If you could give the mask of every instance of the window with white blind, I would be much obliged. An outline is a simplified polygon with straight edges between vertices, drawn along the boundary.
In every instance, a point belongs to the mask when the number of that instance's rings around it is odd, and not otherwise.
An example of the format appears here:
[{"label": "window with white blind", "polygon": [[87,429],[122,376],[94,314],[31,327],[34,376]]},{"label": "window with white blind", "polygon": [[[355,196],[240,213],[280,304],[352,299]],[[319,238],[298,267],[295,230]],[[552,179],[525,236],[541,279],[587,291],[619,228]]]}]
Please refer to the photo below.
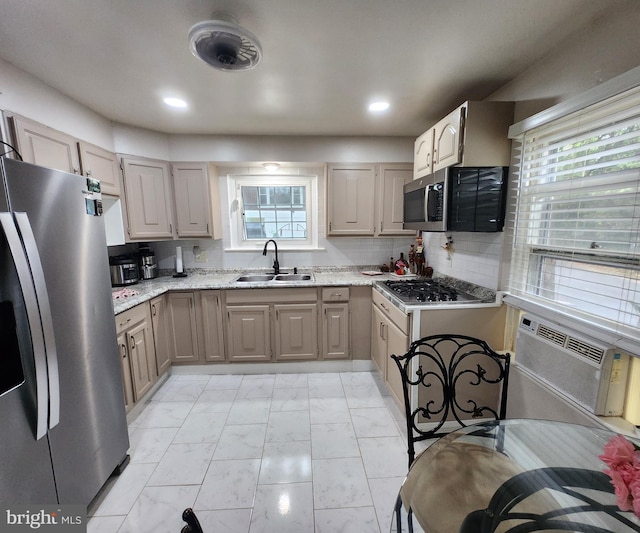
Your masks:
[{"label": "window with white blind", "polygon": [[515,213],[514,242],[510,278],[510,293],[637,338],[640,324],[640,87],[525,132],[515,140],[514,153],[518,184],[517,204]]}]

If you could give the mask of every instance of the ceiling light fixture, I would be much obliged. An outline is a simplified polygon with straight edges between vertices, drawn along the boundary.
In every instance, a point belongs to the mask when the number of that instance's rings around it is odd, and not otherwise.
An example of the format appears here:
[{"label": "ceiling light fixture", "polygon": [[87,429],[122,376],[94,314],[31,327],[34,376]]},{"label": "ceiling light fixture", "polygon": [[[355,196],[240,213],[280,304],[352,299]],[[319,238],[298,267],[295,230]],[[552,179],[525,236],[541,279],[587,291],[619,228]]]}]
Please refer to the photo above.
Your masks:
[{"label": "ceiling light fixture", "polygon": [[254,68],[260,62],[262,55],[262,48],[257,38],[249,31],[241,27],[233,16],[224,12],[213,14],[219,20],[210,20],[197,23],[191,27],[188,36],[190,49],[193,55],[216,69],[226,71],[240,71]]},{"label": "ceiling light fixture", "polygon": [[267,172],[275,172],[279,169],[280,165],[278,163],[274,163],[272,162],[270,163],[264,163],[263,166]]},{"label": "ceiling light fixture", "polygon": [[384,111],[388,109],[390,105],[388,102],[384,101],[378,101],[370,104],[368,109],[372,112],[379,112]]},{"label": "ceiling light fixture", "polygon": [[166,105],[167,105],[171,107],[178,108],[186,108],[187,106],[187,102],[179,98],[171,97],[167,97],[163,100]]}]

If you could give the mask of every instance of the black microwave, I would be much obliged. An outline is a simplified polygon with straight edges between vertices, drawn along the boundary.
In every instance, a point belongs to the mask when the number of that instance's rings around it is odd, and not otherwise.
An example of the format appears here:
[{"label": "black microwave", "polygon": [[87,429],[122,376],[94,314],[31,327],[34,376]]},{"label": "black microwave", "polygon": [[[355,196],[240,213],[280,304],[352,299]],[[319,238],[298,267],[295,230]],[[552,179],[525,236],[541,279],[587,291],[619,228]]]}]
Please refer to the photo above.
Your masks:
[{"label": "black microwave", "polygon": [[404,188],[404,228],[433,232],[456,231],[479,232],[494,232],[501,231],[503,227],[506,201],[507,167],[448,167],[423,178],[408,183]]}]

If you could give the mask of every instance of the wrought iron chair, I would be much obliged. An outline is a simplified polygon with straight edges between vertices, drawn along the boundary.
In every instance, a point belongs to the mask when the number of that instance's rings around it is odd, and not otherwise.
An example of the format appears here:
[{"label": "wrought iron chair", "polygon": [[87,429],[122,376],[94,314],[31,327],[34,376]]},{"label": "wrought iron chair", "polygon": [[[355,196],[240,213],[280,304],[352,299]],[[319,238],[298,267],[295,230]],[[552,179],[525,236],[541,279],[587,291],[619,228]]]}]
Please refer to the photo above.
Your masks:
[{"label": "wrought iron chair", "polygon": [[[481,419],[505,419],[506,413],[510,354],[498,354],[484,341],[470,336],[444,334],[428,336],[412,343],[407,353],[401,356],[390,355],[395,361],[401,374],[406,418],[409,468],[415,460],[415,442],[443,437],[454,430],[477,422]],[[397,530],[401,532],[401,513],[402,502],[399,495],[396,505]],[[409,508],[409,531],[413,531],[411,512]]]},{"label": "wrought iron chair", "polygon": [[192,508],[188,508],[183,511],[182,518],[187,524],[181,529],[181,533],[203,533],[201,526]]},{"label": "wrought iron chair", "polygon": [[[615,503],[603,503],[601,495],[614,495],[614,490],[609,477],[604,472],[566,467],[554,467],[537,469],[521,473],[508,480],[496,491],[487,508],[470,513],[463,522],[460,533],[493,533],[498,527],[503,526],[500,530],[506,533],[522,533],[531,531],[566,530],[577,532],[600,533],[611,531],[640,531],[639,527],[620,511]],[[519,504],[545,490],[551,490],[571,496],[570,505],[541,513],[534,512],[532,508],[516,510]],[[597,513],[607,518],[611,524],[606,527],[597,526],[589,519],[591,513]],[[573,516],[573,521],[566,520]]]}]

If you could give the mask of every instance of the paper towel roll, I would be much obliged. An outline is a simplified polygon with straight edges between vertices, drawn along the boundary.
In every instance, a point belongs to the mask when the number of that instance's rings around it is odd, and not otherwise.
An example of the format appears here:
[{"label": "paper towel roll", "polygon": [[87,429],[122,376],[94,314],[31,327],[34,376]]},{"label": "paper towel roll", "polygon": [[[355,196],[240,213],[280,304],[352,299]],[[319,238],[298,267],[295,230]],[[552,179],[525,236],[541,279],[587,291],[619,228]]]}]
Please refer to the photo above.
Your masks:
[{"label": "paper towel roll", "polygon": [[177,245],[176,250],[176,272],[179,273],[183,273],[183,264],[182,247]]}]

